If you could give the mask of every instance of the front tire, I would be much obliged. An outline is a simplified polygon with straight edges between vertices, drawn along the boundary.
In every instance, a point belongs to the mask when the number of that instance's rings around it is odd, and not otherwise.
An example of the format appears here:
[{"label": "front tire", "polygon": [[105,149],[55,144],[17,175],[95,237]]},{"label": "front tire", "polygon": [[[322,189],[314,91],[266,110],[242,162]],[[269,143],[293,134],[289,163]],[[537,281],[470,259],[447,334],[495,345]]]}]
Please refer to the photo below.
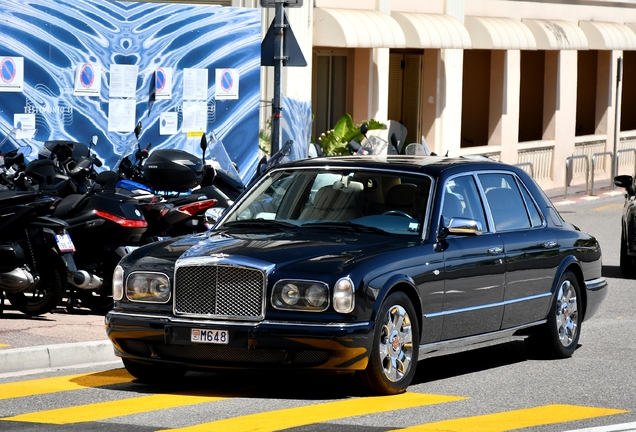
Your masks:
[{"label": "front tire", "polygon": [[569,358],[577,348],[581,330],[582,317],[580,310],[582,305],[579,285],[576,276],[568,270],[560,278],[556,293],[547,318],[547,322],[541,332],[526,339],[526,346],[532,351],[540,353],[552,358]]},{"label": "front tire", "polygon": [[379,311],[375,326],[373,345],[367,368],[358,373],[363,384],[371,391],[378,394],[389,395],[404,392],[411,382],[414,376],[418,359],[419,345],[419,330],[415,311],[410,300],[407,295],[401,292],[397,292],[390,295],[383,303]]}]

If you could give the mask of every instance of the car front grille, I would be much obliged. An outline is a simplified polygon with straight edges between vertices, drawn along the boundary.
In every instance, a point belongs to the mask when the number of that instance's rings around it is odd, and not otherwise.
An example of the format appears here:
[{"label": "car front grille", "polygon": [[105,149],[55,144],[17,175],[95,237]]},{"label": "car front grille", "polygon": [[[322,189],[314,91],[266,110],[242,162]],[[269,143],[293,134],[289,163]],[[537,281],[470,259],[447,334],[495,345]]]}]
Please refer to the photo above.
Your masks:
[{"label": "car front grille", "polygon": [[175,278],[175,288],[174,311],[176,315],[214,318],[260,320],[264,319],[266,280],[265,273],[261,270],[249,267],[221,264],[197,265],[177,267]]}]

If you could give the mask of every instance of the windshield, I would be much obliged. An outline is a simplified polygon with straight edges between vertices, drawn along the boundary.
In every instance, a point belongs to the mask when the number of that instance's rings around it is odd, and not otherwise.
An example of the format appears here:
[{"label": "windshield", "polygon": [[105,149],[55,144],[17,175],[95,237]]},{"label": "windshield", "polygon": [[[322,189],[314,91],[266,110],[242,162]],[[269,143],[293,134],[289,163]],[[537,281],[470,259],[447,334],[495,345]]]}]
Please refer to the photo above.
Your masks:
[{"label": "windshield", "polygon": [[300,170],[280,170],[269,173],[232,208],[217,228],[244,226],[273,227],[286,227],[292,226],[317,229],[355,229],[391,234],[420,236],[428,219],[428,209],[430,205],[431,178],[427,176],[401,175],[394,173],[380,173],[376,171],[350,170],[341,172],[321,169],[304,169]]}]

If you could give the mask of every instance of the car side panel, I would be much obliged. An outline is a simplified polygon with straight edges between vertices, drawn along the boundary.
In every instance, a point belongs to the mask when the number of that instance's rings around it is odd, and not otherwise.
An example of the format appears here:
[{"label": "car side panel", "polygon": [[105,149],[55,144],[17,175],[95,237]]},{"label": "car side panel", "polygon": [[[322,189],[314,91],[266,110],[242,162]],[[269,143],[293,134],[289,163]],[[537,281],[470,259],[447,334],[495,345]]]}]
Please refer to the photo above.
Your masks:
[{"label": "car side panel", "polygon": [[545,312],[549,306],[551,299],[551,291],[558,267],[562,259],[555,233],[550,229],[539,228],[501,234],[506,252],[506,284],[504,300],[505,304],[502,328],[505,329],[537,321],[545,318]]},{"label": "car side panel", "polygon": [[502,239],[494,233],[476,236],[449,236],[444,241],[445,278],[444,309],[444,317],[442,339],[447,340],[500,330],[504,309],[503,304],[505,277],[505,258]]}]

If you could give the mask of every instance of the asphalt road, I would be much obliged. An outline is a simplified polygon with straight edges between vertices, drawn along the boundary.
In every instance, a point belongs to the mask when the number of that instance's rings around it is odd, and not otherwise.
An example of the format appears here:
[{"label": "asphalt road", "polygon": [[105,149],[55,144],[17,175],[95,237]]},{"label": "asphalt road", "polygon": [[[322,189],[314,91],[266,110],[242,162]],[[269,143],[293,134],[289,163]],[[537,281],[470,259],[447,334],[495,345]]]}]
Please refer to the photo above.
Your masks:
[{"label": "asphalt road", "polygon": [[609,292],[598,313],[583,324],[579,347],[572,358],[561,360],[545,360],[529,357],[520,341],[484,348],[474,351],[420,361],[414,382],[405,394],[388,398],[371,397],[360,392],[347,378],[305,374],[276,373],[230,374],[189,374],[174,386],[152,387],[139,383],[113,365],[49,371],[31,375],[0,375],[0,430],[31,431],[149,431],[179,428],[208,431],[288,430],[296,432],[342,431],[347,432],[400,430],[493,431],[519,429],[546,432],[586,429],[591,432],[636,430],[636,280],[623,279],[618,268],[620,229],[619,224],[623,198],[618,197],[558,207],[563,217],[598,238],[603,250],[603,273],[609,284]]}]

